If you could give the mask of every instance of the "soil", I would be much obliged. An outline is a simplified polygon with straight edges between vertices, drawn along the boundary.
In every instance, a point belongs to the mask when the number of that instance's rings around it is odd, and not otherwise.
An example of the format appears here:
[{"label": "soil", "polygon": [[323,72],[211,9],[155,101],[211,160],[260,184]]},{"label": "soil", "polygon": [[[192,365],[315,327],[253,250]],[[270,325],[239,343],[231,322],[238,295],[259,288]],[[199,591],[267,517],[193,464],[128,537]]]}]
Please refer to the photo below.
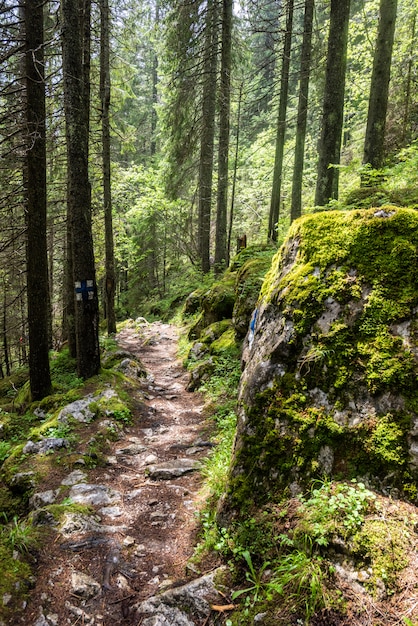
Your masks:
[{"label": "soil", "polygon": [[[35,584],[25,611],[10,623],[40,626],[50,624],[92,624],[107,626],[118,624],[138,624],[133,607],[159,590],[178,584],[198,575],[188,563],[196,544],[197,516],[203,497],[201,491],[202,479],[199,471],[192,471],[180,477],[163,480],[149,478],[147,471],[150,462],[185,459],[201,460],[210,453],[210,435],[204,412],[204,402],[201,394],[187,392],[188,375],[177,358],[177,330],[174,326],[157,322],[146,326],[140,333],[131,328],[124,329],[117,338],[120,347],[136,355],[147,369],[147,375],[138,386],[132,425],[125,427],[121,438],[112,444],[106,466],[85,471],[88,484],[104,485],[123,495],[117,506],[96,510],[95,519],[103,530],[72,533],[69,540],[57,533],[41,548],[38,559]],[[73,572],[81,572],[100,584],[97,594],[85,600],[74,591]],[[56,488],[65,474],[58,470],[39,490]],[[135,445],[141,453],[131,453]]]}]

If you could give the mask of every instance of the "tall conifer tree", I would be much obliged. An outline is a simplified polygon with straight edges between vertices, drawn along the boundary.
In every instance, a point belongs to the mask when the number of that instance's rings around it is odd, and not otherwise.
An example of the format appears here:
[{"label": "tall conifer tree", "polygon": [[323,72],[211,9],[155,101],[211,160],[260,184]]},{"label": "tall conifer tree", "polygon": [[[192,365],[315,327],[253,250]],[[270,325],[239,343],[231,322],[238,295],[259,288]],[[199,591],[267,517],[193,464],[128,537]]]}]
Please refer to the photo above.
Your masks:
[{"label": "tall conifer tree", "polygon": [[363,162],[370,165],[375,169],[382,167],[384,158],[384,148],[386,117],[388,102],[389,87],[397,8],[397,0],[380,0],[379,24],[373,64],[365,140]]},{"label": "tall conifer tree", "polygon": [[319,152],[315,204],[321,206],[327,204],[329,200],[338,198],[338,187],[340,156],[343,122],[346,67],[347,63],[347,53],[348,31],[350,11],[350,0],[331,0],[330,7],[330,19],[323,107],[321,135],[319,145]]},{"label": "tall conifer tree", "polygon": [[27,138],[26,159],[26,205],[27,235],[27,280],[30,382],[32,399],[37,401],[51,392],[51,382],[49,364],[49,297],[46,222],[46,200],[47,196],[46,181],[45,94],[44,69],[43,0],[26,0],[23,5],[25,34],[26,113]]},{"label": "tall conifer tree", "polygon": [[63,51],[64,97],[66,124],[68,170],[68,219],[72,242],[73,270],[72,274],[73,280],[75,304],[75,326],[78,374],[85,379],[98,373],[100,366],[100,356],[98,336],[98,301],[93,248],[91,217],[91,195],[88,168],[88,152],[89,140],[88,136],[89,84],[87,68],[89,63],[86,39],[90,17],[86,5],[78,0],[63,0],[62,7],[63,20],[62,37]]}]

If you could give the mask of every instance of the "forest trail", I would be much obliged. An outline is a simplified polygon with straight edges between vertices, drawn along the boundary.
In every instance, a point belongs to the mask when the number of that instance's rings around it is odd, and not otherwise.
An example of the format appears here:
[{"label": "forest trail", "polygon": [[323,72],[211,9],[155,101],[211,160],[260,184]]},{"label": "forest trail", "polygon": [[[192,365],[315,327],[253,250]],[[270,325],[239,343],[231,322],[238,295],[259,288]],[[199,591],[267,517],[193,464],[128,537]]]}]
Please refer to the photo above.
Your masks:
[{"label": "forest trail", "polygon": [[38,578],[26,610],[15,623],[37,626],[57,626],[83,624],[106,626],[118,624],[139,624],[133,607],[155,593],[187,579],[186,563],[193,553],[196,537],[196,512],[199,508],[201,477],[199,471],[199,461],[207,455],[210,447],[203,411],[203,399],[199,394],[187,392],[188,375],[177,358],[177,328],[158,322],[143,327],[140,334],[131,328],[123,329],[116,338],[120,347],[136,355],[147,369],[147,377],[142,380],[135,403],[133,424],[125,428],[122,438],[114,442],[105,467],[89,470],[77,469],[68,476],[66,484],[74,483],[70,493],[81,493],[95,509],[94,515],[72,517],[51,544],[42,549],[39,560]]}]

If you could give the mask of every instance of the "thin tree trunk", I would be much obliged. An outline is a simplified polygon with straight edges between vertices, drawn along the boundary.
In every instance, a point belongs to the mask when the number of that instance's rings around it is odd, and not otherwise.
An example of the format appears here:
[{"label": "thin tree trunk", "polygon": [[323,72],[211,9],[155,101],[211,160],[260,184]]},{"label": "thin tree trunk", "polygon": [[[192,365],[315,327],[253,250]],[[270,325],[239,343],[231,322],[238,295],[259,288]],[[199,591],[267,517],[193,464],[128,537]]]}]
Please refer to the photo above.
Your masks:
[{"label": "thin tree trunk", "polygon": [[26,0],[24,4],[26,91],[26,121],[27,125],[26,176],[27,264],[27,287],[29,342],[29,366],[31,395],[33,400],[38,400],[51,393],[51,381],[49,363],[49,309],[48,268],[46,226],[46,181],[45,94],[43,45],[43,2]]},{"label": "thin tree trunk", "polygon": [[286,120],[289,84],[290,57],[291,51],[293,24],[294,0],[287,0],[286,23],[286,30],[284,40],[282,64],[280,87],[280,95],[277,125],[275,156],[273,179],[269,218],[268,235],[268,241],[277,242],[277,227],[279,219],[281,196],[283,161],[286,126]]},{"label": "thin tree trunk", "polygon": [[381,168],[384,160],[384,149],[385,131],[392,55],[397,9],[397,0],[381,0],[378,33],[375,50],[371,82],[367,122],[364,149],[363,163],[369,164],[375,169]]},{"label": "thin tree trunk", "polygon": [[232,26],[233,0],[222,0],[222,35],[220,89],[219,96],[219,137],[218,170],[217,209],[215,244],[215,273],[221,273],[229,263],[227,247],[227,219],[228,185],[229,146],[230,124],[231,76],[232,58],[231,54],[232,46]]},{"label": "thin tree trunk", "polygon": [[406,80],[405,95],[405,100],[403,122],[402,138],[405,143],[408,138],[408,129],[410,126],[410,111],[411,97],[412,75],[414,64],[413,57],[416,44],[415,40],[416,38],[416,19],[417,15],[415,10],[412,18],[411,33],[411,38],[409,55],[408,68]]},{"label": "thin tree trunk", "polygon": [[322,206],[328,203],[330,199],[338,199],[338,190],[340,155],[343,123],[344,103],[348,32],[350,9],[350,0],[331,0],[330,21],[325,82],[321,136],[319,146],[319,153],[315,205]]},{"label": "thin tree trunk", "polygon": [[295,145],[295,153],[292,186],[291,222],[301,216],[302,212],[302,188],[304,164],[304,157],[307,119],[310,75],[310,69],[312,45],[311,46],[312,38],[314,7],[314,0],[305,0],[304,29],[301,55],[300,78],[298,106]]},{"label": "thin tree trunk", "polygon": [[[75,310],[76,344],[77,350],[77,369],[80,376],[86,379],[98,373],[100,366],[100,356],[98,336],[98,298],[95,271],[91,222],[91,198],[88,171],[88,104],[85,65],[83,69],[83,43],[87,27],[85,22],[82,32],[79,16],[79,4],[77,0],[62,0],[63,18],[62,38],[63,46],[64,99],[66,122],[68,173],[69,226],[71,230],[73,261],[73,277],[74,293],[76,301]],[[89,18],[84,13],[84,21]]]},{"label": "thin tree trunk", "polygon": [[9,355],[9,351],[7,331],[8,330],[7,325],[7,294],[6,285],[4,281],[3,286],[3,347],[5,368],[6,372],[6,376],[10,376],[11,372]]},{"label": "thin tree trunk", "polygon": [[111,96],[110,75],[110,41],[109,8],[108,0],[101,0],[100,4],[101,22],[100,49],[100,90],[102,121],[102,146],[103,180],[104,217],[105,225],[105,287],[106,309],[107,331],[109,335],[116,333],[115,300],[115,269],[112,212],[111,177],[110,136],[110,100]]},{"label": "thin tree trunk", "polygon": [[214,150],[216,96],[217,43],[217,21],[216,0],[208,0],[206,20],[203,69],[204,75],[202,101],[202,125],[200,145],[199,172],[199,196],[198,205],[199,209],[198,230],[198,237],[199,255],[202,271],[207,274],[210,270],[210,235],[212,192],[212,182]]},{"label": "thin tree trunk", "polygon": [[[156,152],[157,143],[156,139],[157,121],[158,77],[158,58],[156,49],[153,50],[152,67],[152,104],[153,104],[151,116],[151,144],[150,148],[151,156],[155,156]],[[159,25],[160,13],[159,0],[157,0],[155,10],[155,24]]]},{"label": "thin tree trunk", "polygon": [[238,103],[236,137],[235,146],[234,165],[232,185],[231,194],[231,200],[229,221],[228,236],[227,249],[228,259],[230,258],[231,244],[232,232],[234,216],[235,195],[236,189],[236,184],[238,165],[239,144],[240,138],[241,109],[242,100],[243,83],[240,84]]}]

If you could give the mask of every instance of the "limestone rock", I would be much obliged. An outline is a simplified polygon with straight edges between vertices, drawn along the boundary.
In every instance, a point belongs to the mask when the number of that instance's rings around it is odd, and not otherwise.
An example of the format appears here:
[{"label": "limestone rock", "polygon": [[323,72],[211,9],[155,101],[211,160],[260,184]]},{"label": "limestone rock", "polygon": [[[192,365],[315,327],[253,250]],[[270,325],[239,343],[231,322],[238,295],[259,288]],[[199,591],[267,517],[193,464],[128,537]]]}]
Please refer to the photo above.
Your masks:
[{"label": "limestone rock", "polygon": [[59,494],[59,490],[47,490],[49,491],[34,493],[29,500],[29,506],[31,510],[37,509],[55,502]]},{"label": "limestone rock", "polygon": [[85,599],[89,599],[97,595],[101,590],[101,585],[91,577],[83,573],[84,572],[74,571],[71,576],[71,585],[73,593],[77,596],[81,597]]},{"label": "limestone rock", "polygon": [[271,268],[265,279],[244,345],[242,378],[240,384],[239,415],[229,490],[224,510],[232,510],[249,498],[259,502],[268,501],[269,493],[290,488],[295,492],[315,478],[329,477],[360,478],[386,495],[394,489],[407,499],[417,499],[418,461],[418,389],[416,383],[418,372],[418,275],[415,268],[418,255],[418,215],[416,211],[386,206],[379,211],[331,211],[308,215],[294,223],[284,244],[273,260]]},{"label": "limestone rock", "polygon": [[215,579],[223,569],[219,569],[182,586],[173,588],[150,598],[138,605],[136,615],[143,618],[141,622],[144,626],[193,626],[196,622],[194,617],[200,620],[207,618],[211,612],[210,604],[218,597],[215,585]]},{"label": "limestone rock", "polygon": [[80,504],[98,506],[112,505],[121,500],[121,494],[117,491],[105,485],[97,484],[92,484],[80,483],[74,485],[71,489],[69,495],[72,501]]},{"label": "limestone rock", "polygon": [[56,438],[52,437],[50,438],[45,438],[38,442],[28,441],[25,445],[23,449],[23,454],[43,454],[57,450],[63,448],[69,448],[69,441],[64,438]]},{"label": "limestone rock", "polygon": [[184,475],[185,474],[195,471],[199,468],[199,463],[196,461],[189,458],[182,458],[164,462],[157,465],[149,466],[147,470],[147,473],[150,478],[157,480],[170,480]]}]

